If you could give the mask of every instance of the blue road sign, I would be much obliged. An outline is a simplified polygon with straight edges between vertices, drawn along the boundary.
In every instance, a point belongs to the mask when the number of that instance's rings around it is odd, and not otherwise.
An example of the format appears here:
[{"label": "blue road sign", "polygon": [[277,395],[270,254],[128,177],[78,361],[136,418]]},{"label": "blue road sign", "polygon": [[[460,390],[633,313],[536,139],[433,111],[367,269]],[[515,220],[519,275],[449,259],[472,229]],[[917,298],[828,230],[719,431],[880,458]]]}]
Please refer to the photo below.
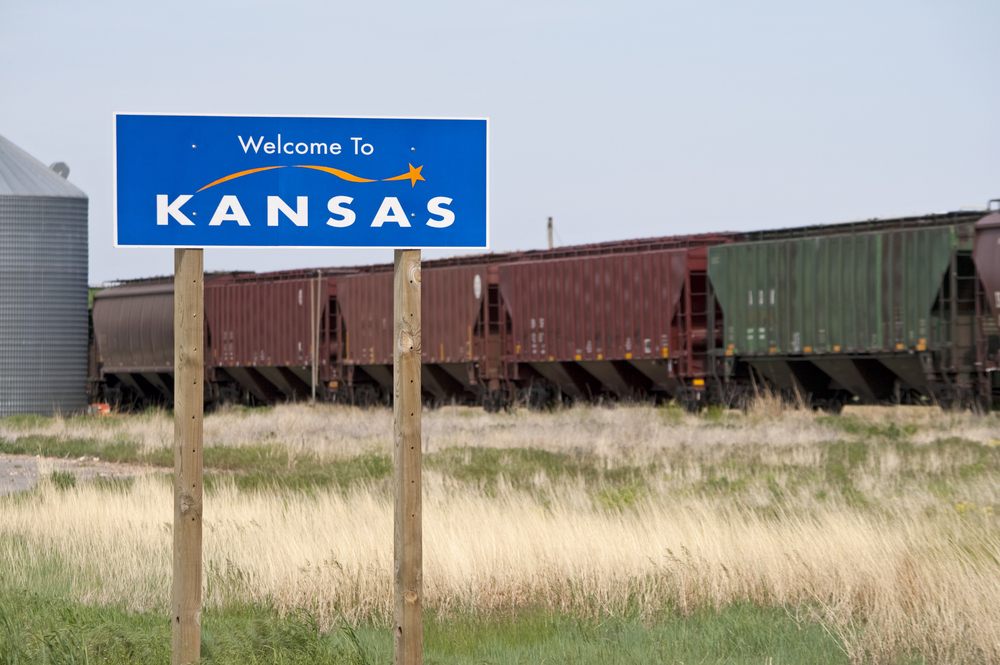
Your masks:
[{"label": "blue road sign", "polygon": [[486,119],[428,119],[158,115],[117,114],[115,132],[115,246],[224,247],[309,247],[488,248],[488,132]]}]

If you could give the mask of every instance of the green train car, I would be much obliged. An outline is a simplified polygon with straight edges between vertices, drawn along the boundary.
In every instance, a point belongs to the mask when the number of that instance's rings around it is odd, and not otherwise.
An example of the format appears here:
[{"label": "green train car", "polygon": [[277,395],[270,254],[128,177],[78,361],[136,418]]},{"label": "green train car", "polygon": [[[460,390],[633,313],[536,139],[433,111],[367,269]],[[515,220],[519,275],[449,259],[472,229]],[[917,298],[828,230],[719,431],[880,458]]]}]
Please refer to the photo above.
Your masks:
[{"label": "green train car", "polygon": [[713,377],[719,401],[738,402],[764,386],[835,411],[848,402],[877,403],[937,403],[946,407],[988,408],[1000,401],[1000,376],[997,372],[999,339],[997,311],[1000,307],[1000,249],[1000,215],[977,211],[751,233],[740,236],[737,242],[710,247],[708,270],[713,300]]}]

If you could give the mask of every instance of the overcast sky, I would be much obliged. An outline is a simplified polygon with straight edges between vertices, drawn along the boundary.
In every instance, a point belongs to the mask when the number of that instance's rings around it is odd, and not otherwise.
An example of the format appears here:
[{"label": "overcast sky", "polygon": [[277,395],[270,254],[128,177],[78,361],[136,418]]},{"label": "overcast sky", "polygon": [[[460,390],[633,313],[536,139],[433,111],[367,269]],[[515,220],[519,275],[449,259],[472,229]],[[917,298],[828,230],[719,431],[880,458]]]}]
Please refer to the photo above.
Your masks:
[{"label": "overcast sky", "polygon": [[[775,227],[977,207],[1000,195],[1000,2],[970,1],[825,2],[468,2],[353,3],[292,1],[186,2],[0,0],[0,133],[43,161],[67,161],[72,180],[90,196],[90,275],[92,283],[172,272],[170,250],[112,248],[112,115],[114,111],[266,114],[491,117],[491,246],[498,251],[543,247],[546,216],[554,215],[559,244],[717,230]],[[207,250],[206,269],[264,269],[391,261],[390,250]]]}]

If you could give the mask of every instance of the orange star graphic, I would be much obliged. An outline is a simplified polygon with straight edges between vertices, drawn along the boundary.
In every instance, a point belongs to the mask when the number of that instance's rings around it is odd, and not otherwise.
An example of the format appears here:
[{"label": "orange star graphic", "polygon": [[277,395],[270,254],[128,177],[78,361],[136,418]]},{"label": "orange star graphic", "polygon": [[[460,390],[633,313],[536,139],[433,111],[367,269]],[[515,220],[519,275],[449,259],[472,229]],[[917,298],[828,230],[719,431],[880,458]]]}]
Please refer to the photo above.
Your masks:
[{"label": "orange star graphic", "polygon": [[409,169],[408,173],[388,178],[383,181],[394,181],[409,180],[411,183],[411,187],[414,187],[417,181],[425,181],[425,179],[421,173],[423,165],[415,167],[411,164],[408,164]]}]

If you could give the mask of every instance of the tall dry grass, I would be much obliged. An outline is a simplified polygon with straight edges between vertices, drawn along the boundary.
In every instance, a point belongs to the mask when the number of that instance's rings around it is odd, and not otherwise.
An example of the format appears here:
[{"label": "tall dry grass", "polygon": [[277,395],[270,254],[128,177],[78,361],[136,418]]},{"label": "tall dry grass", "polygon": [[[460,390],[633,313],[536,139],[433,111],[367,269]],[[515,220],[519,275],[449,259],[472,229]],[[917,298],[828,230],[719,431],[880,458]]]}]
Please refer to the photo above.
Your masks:
[{"label": "tall dry grass", "polygon": [[[456,408],[429,412],[425,419],[425,448],[431,452],[457,446],[545,448],[610,469],[637,464],[638,484],[625,490],[581,475],[557,478],[539,471],[526,487],[501,480],[495,485],[462,481],[443,470],[425,474],[425,578],[426,604],[444,613],[512,612],[537,607],[580,614],[685,612],[742,601],[785,607],[806,620],[819,620],[836,633],[855,662],[888,662],[914,652],[935,663],[1000,662],[1000,540],[997,473],[982,461],[995,449],[998,419],[924,411],[856,411],[844,420],[763,406],[745,415],[721,412],[698,418],[669,410],[637,407],[491,415]],[[241,492],[226,484],[208,496],[205,512],[206,604],[265,603],[286,611],[304,607],[328,623],[342,614],[354,620],[383,620],[391,614],[391,499],[380,485],[310,493]],[[0,512],[0,571],[6,583],[61,584],[81,602],[122,604],[133,609],[166,608],[169,587],[172,503],[168,481],[154,476],[139,479],[131,488],[111,491],[85,484],[64,491],[45,483],[34,496],[4,499]],[[389,412],[288,406],[261,413],[225,412],[208,417],[206,431],[210,445],[286,445],[333,458],[388,449]],[[33,434],[132,438],[154,447],[170,443],[169,418],[157,414],[114,424],[60,420],[0,432],[0,437]]]}]

